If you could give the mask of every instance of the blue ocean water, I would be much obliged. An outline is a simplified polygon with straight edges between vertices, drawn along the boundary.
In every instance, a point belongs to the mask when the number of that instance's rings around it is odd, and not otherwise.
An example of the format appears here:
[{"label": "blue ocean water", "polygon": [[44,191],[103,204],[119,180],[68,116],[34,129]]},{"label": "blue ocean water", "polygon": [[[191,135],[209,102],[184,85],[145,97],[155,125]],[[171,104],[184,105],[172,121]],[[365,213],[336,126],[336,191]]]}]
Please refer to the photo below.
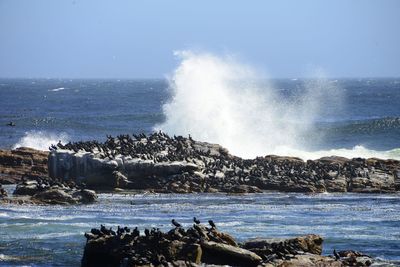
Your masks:
[{"label": "blue ocean water", "polygon": [[[27,134],[38,132],[57,135],[64,133],[72,140],[104,139],[107,134],[115,134],[139,132],[149,132],[155,123],[162,121],[161,103],[167,99],[166,82],[162,80],[57,80],[48,79],[32,80],[26,79],[22,80],[0,80],[0,147],[10,147]],[[9,127],[5,125],[11,121],[15,122],[16,127]]]},{"label": "blue ocean water", "polygon": [[324,238],[324,255],[332,255],[333,249],[341,250],[352,249],[359,250],[376,257],[380,260],[389,260],[394,265],[400,264],[400,206],[399,195],[320,194],[316,195],[270,193],[232,196],[221,194],[195,194],[183,195],[169,194],[165,195],[151,194],[100,194],[99,203],[91,205],[75,206],[18,206],[14,205],[0,206],[0,265],[61,266],[79,266],[85,242],[83,233],[102,224],[115,228],[119,225],[138,226],[142,232],[147,227],[158,227],[166,231],[171,228],[170,219],[174,218],[186,227],[191,225],[193,215],[205,222],[212,218],[216,223],[218,228],[231,234],[241,241],[255,237],[290,237],[312,233],[321,234]]},{"label": "blue ocean water", "polygon": [[[257,236],[267,237],[292,236],[310,233],[321,234],[324,238],[324,254],[331,254],[333,249],[356,249],[399,265],[400,257],[400,194],[383,195],[327,194],[308,195],[298,194],[265,193],[256,195],[230,196],[222,194],[167,195],[137,194],[100,194],[99,203],[93,205],[71,206],[32,206],[0,205],[0,265],[59,266],[79,266],[85,240],[82,233],[103,224],[115,227],[119,225],[139,226],[142,230],[146,227],[158,227],[168,230],[170,218],[175,218],[185,225],[190,225],[192,216],[196,216],[203,220],[214,219],[220,229],[238,237],[240,241]],[[163,111],[163,105],[174,98],[166,80],[79,80],[57,79],[1,79],[0,84],[0,148],[9,148],[20,145],[46,149],[50,143],[59,141],[99,139],[104,140],[107,134],[151,132],[155,126],[163,123],[167,118]],[[345,149],[352,156],[357,156],[360,151],[369,155],[377,151],[392,151],[390,155],[396,158],[400,147],[400,79],[343,79],[326,81],[327,84],[333,84],[341,99],[340,103],[328,97],[317,99],[323,107],[313,120],[312,132],[307,136],[309,151],[330,150],[334,153]],[[295,101],[304,91],[305,80],[272,80],[276,92],[282,100]],[[15,123],[14,127],[6,126],[11,121]],[[265,83],[259,82],[261,90]],[[364,149],[353,149],[361,145]]]},{"label": "blue ocean water", "polygon": [[[25,139],[25,144],[40,146],[38,139],[56,139],[61,136],[69,140],[105,139],[106,134],[116,135],[123,133],[151,132],[154,126],[161,123],[166,119],[161,106],[171,100],[171,93],[166,80],[70,80],[48,79],[1,79],[0,84],[0,147],[9,148],[16,144],[24,137],[33,137]],[[310,150],[350,148],[361,145],[368,149],[384,151],[400,148],[400,79],[344,79],[340,80],[328,80],[327,84],[333,84],[342,96],[339,104],[328,98],[320,100],[322,107],[314,120],[313,134],[324,136],[309,142]],[[293,79],[273,80],[275,90],[284,99],[295,98],[304,88],[303,84],[308,81]],[[15,127],[6,126],[11,121],[15,123]]]}]

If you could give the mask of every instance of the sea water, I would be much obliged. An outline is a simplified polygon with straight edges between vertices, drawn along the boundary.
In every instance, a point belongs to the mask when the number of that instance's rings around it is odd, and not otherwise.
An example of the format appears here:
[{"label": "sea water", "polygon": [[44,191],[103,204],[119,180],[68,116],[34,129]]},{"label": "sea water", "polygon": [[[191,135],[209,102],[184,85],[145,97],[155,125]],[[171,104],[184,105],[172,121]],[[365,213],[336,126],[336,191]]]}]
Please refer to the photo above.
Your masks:
[{"label": "sea water", "polygon": [[400,265],[400,205],[399,194],[380,195],[376,194],[323,194],[309,195],[294,193],[264,193],[262,194],[230,195],[222,194],[189,194],[185,195],[167,194],[99,194],[99,202],[91,205],[59,206],[4,205],[0,207],[0,265],[65,266],[79,266],[86,240],[83,234],[93,228],[103,224],[114,229],[118,226],[138,227],[143,232],[145,228],[157,227],[166,231],[172,228],[171,219],[174,218],[185,227],[192,226],[194,215],[204,223],[212,218],[219,229],[232,235],[240,242],[256,237],[291,237],[313,233],[321,235],[324,239],[323,246],[323,254],[332,255],[333,249],[340,250],[354,249],[378,258],[378,260],[389,260],[392,265]]},{"label": "sea water", "polygon": [[[224,118],[213,119],[212,115],[197,121],[195,115],[201,112],[209,101],[204,99],[204,105],[200,102],[192,110],[184,103],[185,99],[174,99],[174,91],[167,80],[104,80],[2,79],[0,83],[0,148],[9,148],[27,146],[46,150],[51,143],[85,140],[105,140],[107,134],[117,135],[143,132],[147,133],[161,129],[172,135],[177,134],[186,135],[205,141],[220,143],[228,148],[233,154],[248,157],[276,154],[298,156],[304,159],[312,159],[333,154],[351,157],[363,157],[400,158],[400,79],[354,79],[328,80],[323,83],[335,84],[335,90],[339,91],[340,99],[335,102],[329,95],[310,100],[319,102],[315,115],[305,114],[297,118],[291,118],[287,113],[284,121],[278,113],[267,122],[265,118],[266,110],[242,109],[249,118],[244,130],[241,124],[231,125],[232,130],[228,132],[221,122]],[[288,101],[280,106],[275,104],[277,110],[284,109],[291,103],[293,112],[302,113],[306,111],[294,108],[299,95],[304,96],[306,90],[304,86],[307,80],[283,79],[273,81],[276,101]],[[235,103],[240,101],[235,94],[229,104],[235,111],[235,116],[231,118],[224,109],[226,121],[241,122],[247,119],[240,114],[239,104],[235,110]],[[264,84],[260,80],[258,90],[261,95],[263,86],[269,87],[271,82]],[[311,104],[304,102],[300,108],[307,110]],[[214,109],[208,109],[216,114],[221,105]],[[185,127],[174,127],[180,121]],[[10,122],[14,122],[16,127],[6,126]],[[309,117],[304,127],[304,115]],[[271,103],[257,103],[258,107],[263,104],[272,105]],[[165,106],[172,111],[165,112]],[[229,132],[238,134],[229,136]],[[257,121],[257,116],[264,120]],[[200,123],[203,130],[198,129]]]},{"label": "sea water", "polygon": [[[0,148],[9,149],[24,146],[45,150],[57,141],[105,140],[107,134],[116,135],[162,130],[171,135],[191,135],[194,139],[218,143],[228,148],[231,153],[248,158],[270,154],[298,156],[306,160],[324,156],[337,155],[349,157],[375,157],[400,159],[400,79],[392,78],[328,79],[321,76],[315,79],[267,79],[255,74],[253,70],[231,61],[208,55],[185,55],[175,72],[165,79],[108,80],[84,79],[0,79]],[[0,205],[0,265],[63,266],[79,266],[85,242],[84,232],[103,224],[114,228],[118,225],[137,226],[143,231],[145,227],[158,227],[165,230],[171,228],[170,221],[173,217],[185,226],[190,226],[193,215],[205,222],[212,218],[220,230],[230,233],[240,241],[253,237],[289,237],[311,233],[320,234],[324,239],[324,254],[331,254],[333,249],[355,249],[398,265],[400,258],[400,194],[318,194],[314,195],[275,193],[241,195],[209,194],[168,195],[148,194],[100,194],[98,203],[90,205],[60,206]],[[6,126],[11,121],[16,126]],[[12,187],[6,186],[11,195]]]}]

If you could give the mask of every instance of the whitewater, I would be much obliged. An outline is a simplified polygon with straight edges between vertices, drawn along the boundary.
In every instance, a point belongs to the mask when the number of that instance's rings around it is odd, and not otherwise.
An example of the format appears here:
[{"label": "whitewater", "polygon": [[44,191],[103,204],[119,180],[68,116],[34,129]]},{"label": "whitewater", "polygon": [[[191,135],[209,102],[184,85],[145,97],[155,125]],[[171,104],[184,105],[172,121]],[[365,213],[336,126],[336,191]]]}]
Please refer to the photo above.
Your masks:
[{"label": "whitewater", "polygon": [[[104,140],[107,134],[146,133],[161,130],[171,135],[191,135],[194,139],[222,145],[235,155],[248,158],[273,154],[278,155],[299,157],[305,160],[335,155],[349,158],[358,157],[371,157],[400,159],[400,109],[398,104],[400,100],[400,82],[395,79],[330,79],[320,70],[312,72],[313,79],[271,79],[264,72],[229,55],[222,56],[204,52],[176,51],[177,67],[166,79],[118,80],[9,79],[0,81],[0,90],[2,94],[0,110],[0,148],[30,147],[46,151],[52,143],[95,139]],[[10,121],[15,122],[17,127],[6,127]]]},{"label": "whitewater", "polygon": [[[351,158],[356,157],[400,158],[399,149],[395,149],[388,151],[377,151],[368,149],[361,145],[357,145],[352,148],[344,148],[314,151],[309,150],[311,143],[323,138],[323,134],[315,137],[315,124],[321,114],[330,115],[336,112],[340,112],[344,102],[342,91],[338,89],[336,84],[325,79],[321,71],[316,73],[318,77],[304,82],[302,93],[289,99],[283,97],[277,94],[273,84],[265,84],[266,78],[250,67],[239,63],[230,57],[219,57],[209,54],[182,51],[175,54],[181,59],[181,63],[169,79],[169,86],[172,97],[170,101],[163,105],[163,111],[166,117],[166,121],[153,128],[172,134],[187,136],[189,134],[198,140],[220,144],[228,149],[232,154],[246,158],[252,158],[269,154],[299,157],[306,160],[335,155]],[[263,81],[262,88],[259,81]]]}]

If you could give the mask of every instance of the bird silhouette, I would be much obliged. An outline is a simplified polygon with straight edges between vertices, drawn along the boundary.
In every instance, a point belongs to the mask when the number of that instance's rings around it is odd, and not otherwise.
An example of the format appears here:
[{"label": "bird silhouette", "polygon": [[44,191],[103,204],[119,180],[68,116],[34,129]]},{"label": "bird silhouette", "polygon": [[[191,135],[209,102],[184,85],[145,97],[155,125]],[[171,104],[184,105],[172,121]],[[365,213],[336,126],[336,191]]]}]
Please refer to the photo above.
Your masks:
[{"label": "bird silhouette", "polygon": [[171,219],[173,220],[171,221],[174,226],[177,227],[181,227],[181,223],[180,225],[175,219]]},{"label": "bird silhouette", "polygon": [[209,220],[208,222],[212,228],[216,228],[216,226],[212,220]]},{"label": "bird silhouette", "polygon": [[193,220],[196,224],[200,224],[200,221],[195,217],[194,216]]}]

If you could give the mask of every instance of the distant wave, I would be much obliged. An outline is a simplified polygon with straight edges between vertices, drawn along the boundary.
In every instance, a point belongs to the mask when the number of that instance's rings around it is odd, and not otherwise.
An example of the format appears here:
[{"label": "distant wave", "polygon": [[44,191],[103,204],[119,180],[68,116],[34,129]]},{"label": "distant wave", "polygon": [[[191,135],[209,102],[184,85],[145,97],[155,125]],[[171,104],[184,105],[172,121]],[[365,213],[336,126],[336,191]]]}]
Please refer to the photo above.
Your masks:
[{"label": "distant wave", "polygon": [[352,148],[342,148],[323,150],[311,151],[299,150],[288,147],[280,147],[279,149],[280,153],[276,155],[287,156],[291,156],[298,157],[304,160],[312,159],[312,160],[321,158],[322,157],[336,156],[350,158],[355,158],[359,157],[364,158],[372,158],[389,159],[393,159],[400,160],[400,148],[398,148],[386,151],[382,151],[369,149],[361,145],[358,145]]},{"label": "distant wave", "polygon": [[400,129],[400,117],[385,117],[383,118],[377,118],[367,119],[361,120],[351,121],[351,123],[342,127],[344,129],[351,132],[357,132],[368,133],[383,130],[387,130]]},{"label": "distant wave", "polygon": [[59,88],[51,89],[47,90],[49,91],[56,92],[67,89],[68,88],[60,87]]},{"label": "distant wave", "polygon": [[56,134],[54,133],[50,133],[43,131],[30,131],[25,133],[25,134],[17,143],[13,145],[13,149],[20,147],[27,147],[36,149],[41,150],[48,150],[49,146],[52,144],[56,144],[60,140],[64,143],[68,142],[69,138],[67,134],[65,133]]}]

